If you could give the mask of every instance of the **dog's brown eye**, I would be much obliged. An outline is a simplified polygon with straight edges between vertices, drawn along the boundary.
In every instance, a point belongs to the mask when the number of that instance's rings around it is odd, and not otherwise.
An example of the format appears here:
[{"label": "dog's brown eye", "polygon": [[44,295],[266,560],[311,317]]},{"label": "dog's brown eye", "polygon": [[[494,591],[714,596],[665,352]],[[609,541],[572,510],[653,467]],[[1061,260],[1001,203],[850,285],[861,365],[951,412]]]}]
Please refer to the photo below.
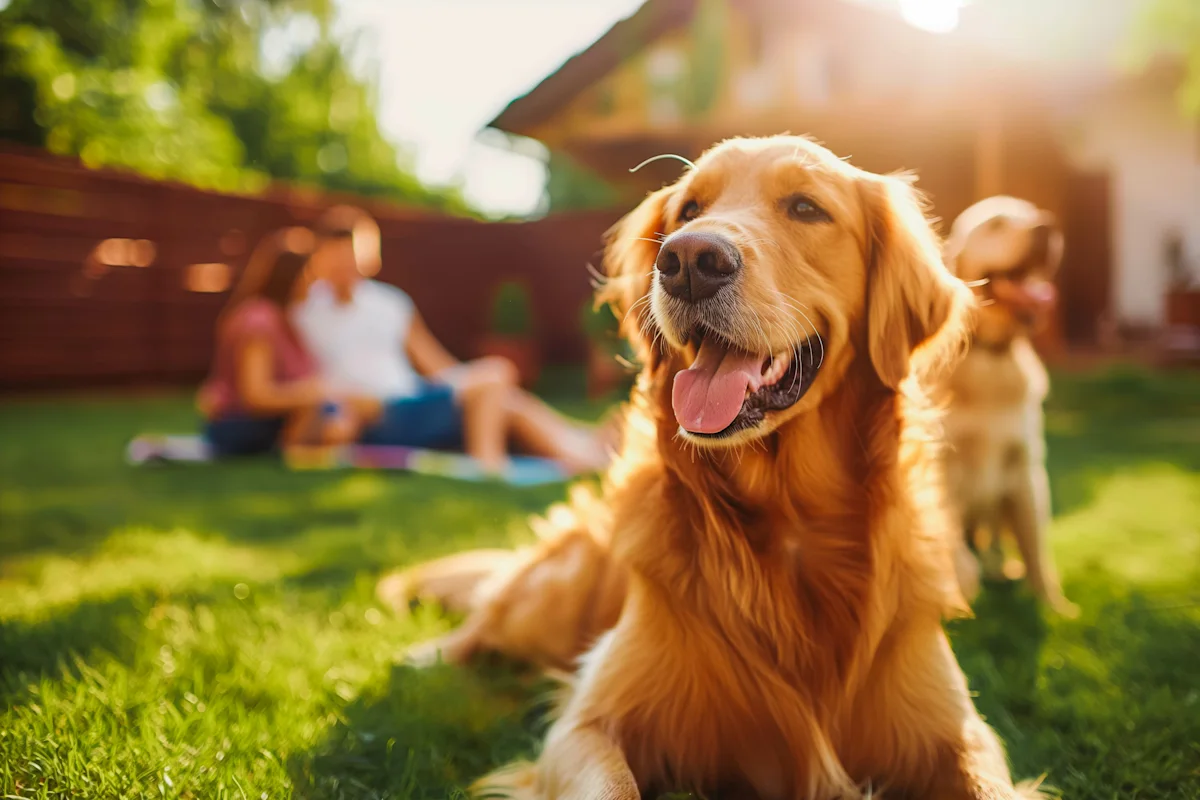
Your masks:
[{"label": "dog's brown eye", "polygon": [[798,195],[787,199],[787,210],[790,217],[795,220],[809,223],[830,221],[829,215],[806,196]]},{"label": "dog's brown eye", "polygon": [[687,222],[694,220],[699,216],[701,210],[699,205],[696,201],[692,200],[686,203],[682,208],[679,217],[680,221]]}]

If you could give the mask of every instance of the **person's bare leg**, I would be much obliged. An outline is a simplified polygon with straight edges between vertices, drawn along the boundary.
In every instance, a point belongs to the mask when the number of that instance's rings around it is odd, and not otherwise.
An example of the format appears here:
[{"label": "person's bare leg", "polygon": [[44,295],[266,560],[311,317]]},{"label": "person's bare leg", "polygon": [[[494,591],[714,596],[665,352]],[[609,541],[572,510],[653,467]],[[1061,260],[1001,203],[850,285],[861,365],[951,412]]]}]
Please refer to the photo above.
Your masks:
[{"label": "person's bare leg", "polygon": [[343,401],[339,412],[331,418],[326,418],[321,434],[321,443],[327,445],[340,445],[354,443],[364,429],[378,420],[382,413],[382,404],[377,398],[353,397]]},{"label": "person's bare leg", "polygon": [[312,406],[298,409],[288,416],[280,436],[281,443],[284,447],[313,444],[321,441],[322,429],[322,409],[318,406]]},{"label": "person's bare leg", "polygon": [[594,431],[568,419],[534,396],[515,387],[504,397],[513,437],[522,448],[533,454],[561,461],[573,470],[589,470],[601,468],[607,464],[608,454]]},{"label": "person's bare leg", "polygon": [[507,464],[508,411],[505,399],[511,388],[503,382],[487,375],[464,381],[457,390],[463,413],[464,443],[467,454],[480,461],[485,471],[494,474],[502,472]]},{"label": "person's bare leg", "polygon": [[464,413],[464,424],[467,452],[487,464],[502,464],[507,442],[510,437],[524,450],[532,454],[560,461],[572,471],[600,469],[607,464],[609,455],[594,431],[563,416],[539,399],[519,388],[517,371],[512,363],[502,358],[483,358],[469,363],[455,382]]}]

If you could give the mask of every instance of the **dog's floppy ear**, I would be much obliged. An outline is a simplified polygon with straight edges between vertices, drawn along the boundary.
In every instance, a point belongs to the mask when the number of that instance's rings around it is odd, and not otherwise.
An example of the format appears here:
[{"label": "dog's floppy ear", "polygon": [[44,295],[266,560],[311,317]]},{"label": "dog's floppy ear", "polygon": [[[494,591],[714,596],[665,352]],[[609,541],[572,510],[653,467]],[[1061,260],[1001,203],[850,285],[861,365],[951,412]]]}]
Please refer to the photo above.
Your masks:
[{"label": "dog's floppy ear", "polygon": [[958,276],[958,261],[965,246],[966,232],[952,228],[949,234],[943,242],[941,249],[942,261],[949,272],[953,275]]},{"label": "dog's floppy ear", "polygon": [[972,303],[970,292],[944,265],[937,237],[925,216],[920,197],[906,177],[873,177],[864,181],[869,235],[867,284],[868,350],[875,371],[886,386],[897,389],[912,369],[916,350],[941,333],[949,340],[961,340],[965,331],[965,316]]},{"label": "dog's floppy ear", "polygon": [[1045,259],[1046,277],[1051,279],[1057,274],[1062,262],[1064,246],[1064,236],[1061,228],[1058,224],[1055,215],[1045,210],[1039,210],[1038,215],[1037,235],[1045,237]]},{"label": "dog's floppy ear", "polygon": [[648,195],[639,206],[625,216],[606,233],[606,244],[603,262],[605,278],[597,290],[597,301],[609,303],[621,324],[621,333],[640,350],[645,339],[642,329],[642,315],[634,306],[650,292],[652,275],[665,225],[665,207],[674,187],[665,187]]}]

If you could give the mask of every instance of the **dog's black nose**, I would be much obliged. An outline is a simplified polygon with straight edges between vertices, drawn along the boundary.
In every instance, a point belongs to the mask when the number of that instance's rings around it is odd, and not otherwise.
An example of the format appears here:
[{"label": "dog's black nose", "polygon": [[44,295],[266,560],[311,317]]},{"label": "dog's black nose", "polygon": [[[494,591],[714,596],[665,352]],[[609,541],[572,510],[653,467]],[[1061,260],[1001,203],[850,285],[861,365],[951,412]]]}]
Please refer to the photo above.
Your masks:
[{"label": "dog's black nose", "polygon": [[669,237],[661,249],[656,264],[664,290],[671,296],[687,302],[696,302],[714,295],[723,287],[731,282],[742,265],[739,251],[728,239],[716,234],[696,232],[681,232]]}]

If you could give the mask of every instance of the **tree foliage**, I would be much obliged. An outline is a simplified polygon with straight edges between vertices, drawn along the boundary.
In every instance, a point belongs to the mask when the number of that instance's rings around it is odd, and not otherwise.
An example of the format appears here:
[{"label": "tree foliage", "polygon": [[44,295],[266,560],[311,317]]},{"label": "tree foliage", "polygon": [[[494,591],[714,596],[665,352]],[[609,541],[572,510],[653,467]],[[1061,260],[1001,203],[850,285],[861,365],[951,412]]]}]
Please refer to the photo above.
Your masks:
[{"label": "tree foliage", "polygon": [[558,151],[551,151],[547,163],[546,195],[549,212],[601,209],[613,208],[619,205],[623,199],[619,191],[591,170],[581,165],[568,155]]},{"label": "tree foliage", "polygon": [[679,84],[678,89],[686,115],[692,120],[700,120],[709,112],[716,101],[721,88],[722,80],[727,71],[729,16],[728,4],[722,0],[700,0],[690,26],[688,67],[685,80]]},{"label": "tree foliage", "polygon": [[[343,47],[331,36],[332,0],[14,0],[0,15],[0,137],[43,146],[56,153],[79,156],[87,165],[127,167],[157,179],[173,179],[216,190],[251,190],[280,179],[387,197],[460,212],[468,210],[457,192],[427,189],[402,168],[396,148],[382,136],[375,118],[375,88],[352,73]],[[264,54],[264,38],[274,34],[284,42],[296,31],[310,31],[312,36],[294,36],[278,70]]]},{"label": "tree foliage", "polygon": [[1194,118],[1200,117],[1200,0],[1151,0],[1143,12],[1135,37],[1134,48],[1135,60],[1145,64],[1157,55],[1164,52],[1181,59],[1184,70],[1184,78],[1179,90],[1179,98],[1182,111]]}]

